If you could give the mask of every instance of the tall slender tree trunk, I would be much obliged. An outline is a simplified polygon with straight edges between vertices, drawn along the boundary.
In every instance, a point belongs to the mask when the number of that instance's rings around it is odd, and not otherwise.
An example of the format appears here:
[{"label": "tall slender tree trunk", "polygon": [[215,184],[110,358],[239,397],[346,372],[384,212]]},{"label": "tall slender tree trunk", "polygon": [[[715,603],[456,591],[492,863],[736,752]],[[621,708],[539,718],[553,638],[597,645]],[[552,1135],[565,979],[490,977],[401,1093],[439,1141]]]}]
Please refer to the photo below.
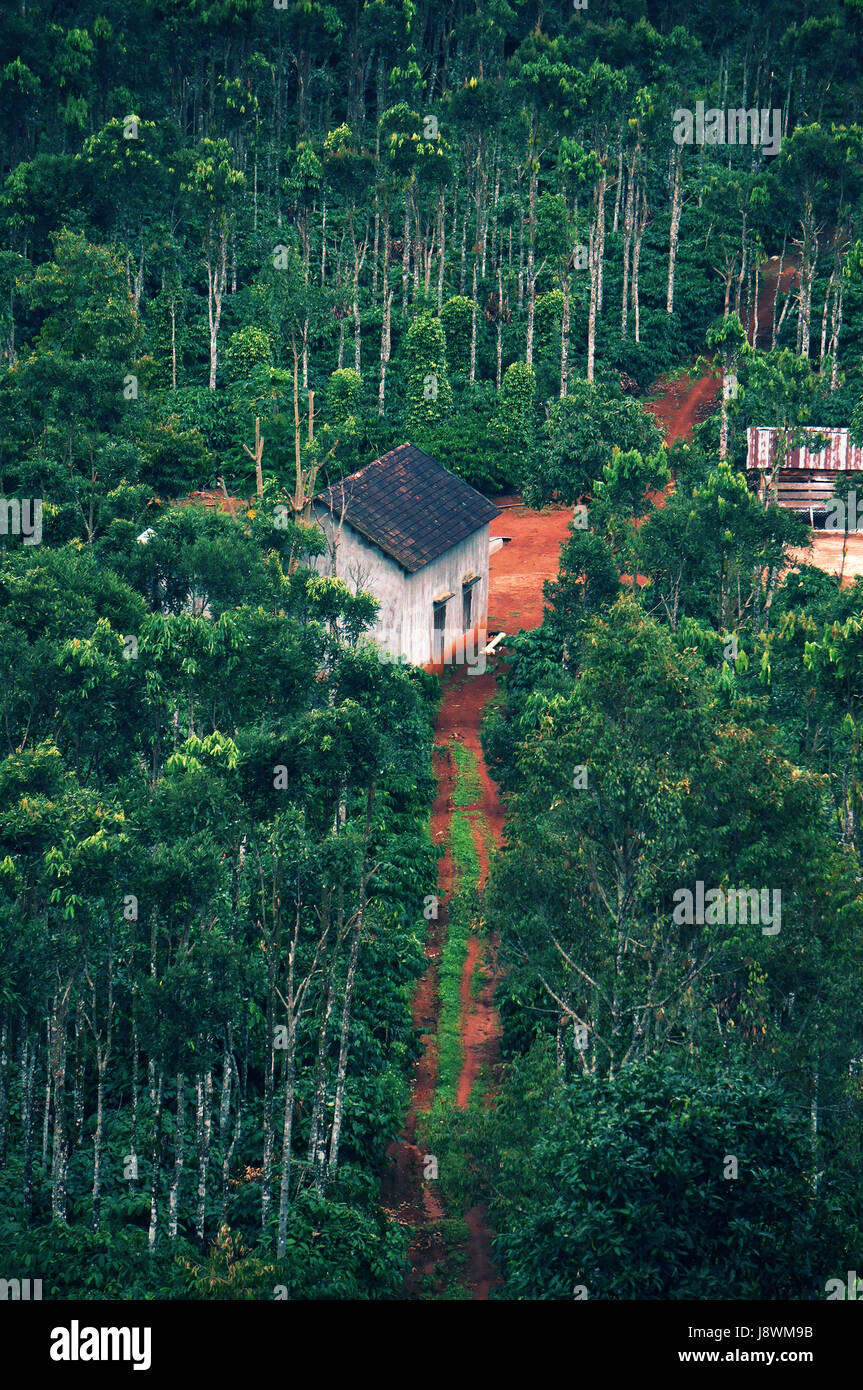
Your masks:
[{"label": "tall slender tree trunk", "polygon": [[[270,1210],[274,1143],[273,1101],[275,1064],[274,1045],[275,1013],[274,1009],[275,981],[271,966],[270,981],[268,988],[268,1029],[265,1062],[263,1117],[264,1141],[262,1167],[262,1205],[261,1218],[262,1230],[266,1230]],[[268,952],[274,952],[275,947],[272,941],[268,945]]]},{"label": "tall slender tree trunk", "polygon": [[[104,1140],[104,1104],[105,1082],[111,1051],[113,1031],[113,962],[109,962],[107,990],[106,1021],[104,1037],[101,1030],[95,1035],[97,1088],[96,1103],[96,1123],[94,1137],[94,1150],[91,1223],[94,1231],[98,1231],[101,1223],[102,1159]],[[95,1032],[96,1004],[96,991],[93,987],[93,1027]]]},{"label": "tall slender tree trunk", "polygon": [[624,182],[623,175],[623,149],[621,145],[618,157],[618,171],[617,175],[615,200],[612,229],[612,234],[617,235],[619,224],[619,216]]},{"label": "tall slender tree trunk", "polygon": [[834,300],[831,327],[830,353],[831,357],[831,392],[835,392],[838,388],[839,382],[839,368],[838,351],[843,315],[844,284],[840,276],[838,288],[834,296]]},{"label": "tall slender tree trunk", "polygon": [[169,1239],[173,1241],[177,1238],[181,1175],[184,1163],[185,1095],[185,1077],[182,1071],[176,1075],[176,1092],[174,1138],[174,1163],[169,1194],[168,1229]]},{"label": "tall slender tree trunk", "polygon": [[444,195],[441,193],[439,203],[439,256],[437,290],[437,300],[438,314],[441,310],[443,301],[443,292],[445,265],[445,237],[446,231],[445,202]]},{"label": "tall slender tree trunk", "polygon": [[22,1203],[23,1224],[29,1229],[32,1215],[32,1182],[34,1135],[34,1113],[33,1098],[38,1042],[28,1034],[25,1035],[21,1064],[21,1105],[23,1140]]},{"label": "tall slender tree trunk", "polygon": [[391,335],[390,331],[392,302],[394,291],[393,287],[385,288],[382,321],[382,329],[380,355],[380,369],[378,399],[378,414],[383,416],[385,408],[385,391],[386,375],[391,349]]},{"label": "tall slender tree trunk", "polygon": [[277,1243],[277,1257],[283,1258],[286,1250],[287,1220],[290,1204],[290,1194],[293,1122],[295,1103],[295,1020],[293,1009],[288,1009],[288,1043],[285,1060],[285,1087],[283,1113],[282,1156]]},{"label": "tall slender tree trunk", "polygon": [[771,332],[771,350],[775,350],[776,346],[777,330],[777,304],[781,287],[785,261],[786,240],[784,237],[782,251],[780,255],[776,286],[776,290],[773,296],[772,307]]},{"label": "tall slender tree trunk", "polygon": [[[220,1225],[225,1224],[229,1195],[230,1172],[236,1147],[240,1136],[242,1120],[242,1096],[240,1091],[238,1070],[233,1057],[231,1031],[229,1026],[229,1039],[223,1061],[223,1081],[220,1111],[220,1144],[222,1156],[221,1198],[220,1211]],[[230,1105],[232,1089],[236,1095],[234,1124],[230,1124]],[[232,1086],[232,1081],[236,1081],[236,1087]],[[231,1137],[228,1143],[229,1131]]]},{"label": "tall slender tree trunk", "polygon": [[637,144],[627,170],[627,187],[624,217],[621,326],[620,333],[621,341],[627,338],[630,259],[630,251],[633,235],[635,198],[636,194],[636,165],[638,150]]},{"label": "tall slender tree trunk", "polygon": [[51,1022],[49,1017],[46,1021],[45,1076],[45,1082],[43,1110],[41,1161],[43,1169],[46,1165],[47,1160],[52,1091],[51,1068]]},{"label": "tall slender tree trunk", "polygon": [[563,305],[561,324],[561,355],[560,378],[560,398],[564,399],[567,395],[568,383],[568,357],[570,322],[570,300],[568,275],[564,274],[562,281]]},{"label": "tall slender tree trunk", "polygon": [[198,1076],[196,1092],[196,1108],[198,1171],[196,1222],[196,1232],[199,1242],[203,1242],[205,1230],[207,1187],[210,1153],[212,1119],[211,1115],[212,1097],[212,1070],[209,1066],[203,1076]]},{"label": "tall slender tree trunk", "polygon": [[83,1128],[84,1118],[84,1072],[85,1066],[83,1012],[83,1001],[79,996],[76,1001],[74,1019],[75,1063],[73,1077],[73,1098],[72,1113],[73,1123],[70,1149],[77,1148]]},{"label": "tall slender tree trunk", "polygon": [[634,336],[636,344],[640,342],[639,270],[642,241],[649,217],[645,194],[643,188],[636,194],[636,218],[632,267],[632,300],[634,324]]},{"label": "tall slender tree trunk", "polygon": [[527,293],[528,297],[527,312],[526,352],[525,359],[527,367],[533,367],[533,358],[536,288],[535,256],[537,195],[538,191],[538,163],[532,141],[530,153],[531,157],[529,186],[528,209],[527,283]]},{"label": "tall slender tree trunk", "polygon": [[728,374],[727,370],[723,369],[722,376],[720,407],[719,461],[727,460],[728,450],[729,419],[728,410],[728,399],[727,390]]},{"label": "tall slender tree trunk", "polygon": [[407,317],[408,305],[408,292],[410,265],[410,252],[411,248],[410,235],[410,200],[406,189],[402,247],[402,270],[401,274],[402,286],[402,313]]},{"label": "tall slender tree trunk", "polygon": [[675,275],[682,207],[681,179],[682,165],[680,148],[676,146],[672,158],[672,194],[669,242],[668,277],[667,284],[666,313],[672,315],[674,308]]},{"label": "tall slender tree trunk", "polygon": [[496,324],[496,391],[500,392],[502,380],[502,337],[504,310],[504,303],[502,283],[502,268],[499,261],[497,271],[498,297]]},{"label": "tall slender tree trunk", "polygon": [[327,1054],[329,1046],[329,1027],[334,1003],[336,962],[338,957],[339,933],[339,922],[329,961],[326,994],[319,1025],[314,1080],[313,1102],[308,1153],[308,1158],[313,1173],[315,1186],[322,1191],[325,1175],[326,1149],[326,1139],[324,1115],[326,1101],[327,1065]]},{"label": "tall slender tree trunk", "polygon": [[206,262],[208,285],[208,314],[210,355],[209,389],[215,392],[218,361],[218,343],[227,270],[227,229],[221,228],[219,234],[218,243],[214,255],[212,246],[208,252]]},{"label": "tall slender tree trunk", "polygon": [[359,889],[359,903],[354,926],[343,1003],[333,1117],[329,1154],[329,1169],[334,1170],[338,1164],[341,1128],[343,1115],[352,1004],[359,951],[364,923],[367,892],[366,856],[370,837],[375,794],[375,788],[373,783],[368,790],[366,798],[363,863]]},{"label": "tall slender tree trunk", "polygon": [[329,1161],[329,1168],[334,1170],[338,1163],[340,1138],[344,1104],[344,1097],[350,1030],[350,1021],[357,963],[363,923],[363,912],[361,907],[354,929],[346,982],[341,1024],[340,1043],[332,1127],[330,1140]]},{"label": "tall slender tree trunk", "polygon": [[175,392],[177,388],[177,344],[176,321],[176,301],[175,296],[172,292],[170,302],[171,333],[172,388]]},{"label": "tall slender tree trunk", "polygon": [[821,1175],[818,1168],[819,1107],[819,1083],[820,1077],[817,1053],[812,1065],[811,1078],[810,1123],[810,1138],[812,1162],[811,1184],[813,1197],[817,1197]]},{"label": "tall slender tree trunk", "polygon": [[525,272],[524,273],[525,255],[524,222],[523,218],[519,218],[519,242],[518,289],[517,306],[520,313],[524,306],[524,290]]},{"label": "tall slender tree trunk", "polygon": [[598,240],[597,253],[597,311],[601,316],[604,306],[604,263],[605,259],[606,217],[605,209],[607,189],[606,160],[603,156],[602,171],[598,186],[597,213],[597,236]]},{"label": "tall slender tree trunk", "polygon": [[819,354],[819,371],[823,375],[827,344],[828,315],[835,284],[835,267],[831,272],[825,294],[822,315]]},{"label": "tall slender tree trunk", "polygon": [[476,370],[477,328],[478,263],[478,258],[475,252],[473,264],[472,283],[472,314],[470,348],[470,355],[469,378],[471,382],[475,382]]},{"label": "tall slender tree trunk", "polygon": [[339,321],[339,338],[338,345],[337,366],[339,371],[343,370],[345,339],[345,320],[343,316]]},{"label": "tall slender tree trunk", "polygon": [[51,1180],[51,1205],[52,1219],[65,1225],[67,1214],[68,1135],[66,1120],[66,1082],[67,1048],[66,1013],[71,986],[70,981],[62,994],[58,985],[52,1005],[50,1024],[50,1058],[52,1085],[53,1121]]},{"label": "tall slender tree trunk", "polygon": [[814,217],[811,205],[807,205],[803,221],[803,233],[801,251],[800,287],[798,301],[798,330],[797,339],[799,355],[808,359],[810,348],[810,334],[811,306],[817,256],[817,244]]},{"label": "tall slender tree trunk", "polygon": [[5,1169],[7,1158],[7,1122],[9,1110],[8,1095],[8,1022],[4,1019],[0,1035],[0,1168]]},{"label": "tall slender tree trunk", "polygon": [[162,1114],[163,1072],[160,1067],[155,1088],[155,1095],[153,1121],[153,1135],[151,1155],[150,1215],[148,1233],[148,1247],[151,1252],[155,1251],[158,1236],[159,1194],[160,1182],[162,1137],[161,1128]]},{"label": "tall slender tree trunk", "polygon": [[354,327],[354,367],[357,374],[361,376],[361,361],[362,327],[359,300],[359,286],[360,276],[368,248],[368,224],[366,223],[364,243],[361,252],[357,243],[352,217],[351,222],[351,231],[353,250],[352,310]]},{"label": "tall slender tree trunk", "polygon": [[595,347],[597,318],[601,310],[605,228],[606,173],[604,163],[602,173],[594,191],[594,201],[595,213],[589,236],[589,259],[590,289],[588,323],[588,338],[586,380],[593,382],[595,374]]}]

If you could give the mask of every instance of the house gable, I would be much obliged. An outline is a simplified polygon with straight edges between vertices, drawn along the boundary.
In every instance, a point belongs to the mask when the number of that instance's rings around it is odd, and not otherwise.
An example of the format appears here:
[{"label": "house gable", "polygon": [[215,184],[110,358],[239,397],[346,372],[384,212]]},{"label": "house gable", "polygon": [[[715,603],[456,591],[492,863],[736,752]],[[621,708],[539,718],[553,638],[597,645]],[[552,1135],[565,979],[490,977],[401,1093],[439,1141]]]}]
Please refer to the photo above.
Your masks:
[{"label": "house gable", "polygon": [[501,511],[474,489],[417,446],[405,443],[318,494],[315,502],[329,509],[337,520],[343,515],[353,528],[396,560],[409,575],[416,572],[499,516]]}]

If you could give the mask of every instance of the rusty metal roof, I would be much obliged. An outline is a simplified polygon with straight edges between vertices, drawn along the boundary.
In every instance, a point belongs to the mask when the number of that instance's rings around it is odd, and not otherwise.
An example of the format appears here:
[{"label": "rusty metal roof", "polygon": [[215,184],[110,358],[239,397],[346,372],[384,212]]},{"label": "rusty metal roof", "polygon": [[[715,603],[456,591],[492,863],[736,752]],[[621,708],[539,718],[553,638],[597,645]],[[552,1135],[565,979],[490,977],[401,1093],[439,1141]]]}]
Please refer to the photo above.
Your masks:
[{"label": "rusty metal roof", "polygon": [[497,507],[427,453],[406,442],[318,494],[315,499],[340,518],[344,497],[346,522],[397,561],[408,574],[416,572],[501,514]]},{"label": "rusty metal roof", "polygon": [[[805,469],[823,471],[863,471],[863,449],[851,440],[849,428],[806,426],[801,432],[815,444],[819,438],[827,441],[825,447],[817,451],[806,444],[792,448],[788,453],[785,469]],[[774,451],[778,432],[776,428],[750,426],[747,433],[748,455],[747,465],[749,469],[768,468]]]}]

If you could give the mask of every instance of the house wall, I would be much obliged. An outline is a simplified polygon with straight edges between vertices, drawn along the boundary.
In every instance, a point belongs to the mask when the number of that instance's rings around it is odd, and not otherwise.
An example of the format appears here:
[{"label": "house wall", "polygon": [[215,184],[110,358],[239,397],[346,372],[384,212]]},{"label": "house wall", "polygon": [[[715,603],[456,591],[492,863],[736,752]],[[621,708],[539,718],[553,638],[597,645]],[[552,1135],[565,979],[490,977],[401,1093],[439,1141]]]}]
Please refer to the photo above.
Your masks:
[{"label": "house wall", "polygon": [[[372,593],[380,602],[377,625],[368,633],[396,658],[402,652],[402,617],[405,604],[405,574],[401,567],[378,547],[369,542],[346,522],[342,525],[334,563],[332,553],[310,558],[310,566],[322,574],[335,575],[349,585],[352,591],[359,589]],[[331,545],[335,529],[332,516],[328,508],[313,508],[313,514]]]},{"label": "house wall", "polygon": [[[488,606],[489,580],[489,525],[487,524],[416,573],[407,577],[407,600],[404,613],[402,640],[404,649],[410,660],[419,665],[431,665],[433,660],[433,597],[443,591],[454,593],[446,608],[446,625],[444,647],[444,662],[459,656],[451,650],[462,638],[462,581],[469,573],[477,573],[482,577],[474,587],[472,632],[485,625]],[[468,643],[466,652],[461,655],[462,662],[468,662],[477,645]]]},{"label": "house wall", "polygon": [[[425,667],[433,663],[433,597],[443,591],[454,593],[446,607],[445,660],[462,636],[462,582],[470,572],[481,575],[473,590],[473,634],[485,626],[489,589],[489,528],[487,524],[413,575],[406,574],[397,563],[344,522],[337,550],[335,573],[354,590],[358,587],[371,593],[381,602],[377,625],[368,633],[395,657],[403,656],[411,663]],[[335,527],[331,513],[325,508],[315,509],[315,516],[330,541]],[[321,573],[333,574],[332,556],[325,554],[309,562]],[[476,647],[469,643],[461,660],[469,660]]]}]

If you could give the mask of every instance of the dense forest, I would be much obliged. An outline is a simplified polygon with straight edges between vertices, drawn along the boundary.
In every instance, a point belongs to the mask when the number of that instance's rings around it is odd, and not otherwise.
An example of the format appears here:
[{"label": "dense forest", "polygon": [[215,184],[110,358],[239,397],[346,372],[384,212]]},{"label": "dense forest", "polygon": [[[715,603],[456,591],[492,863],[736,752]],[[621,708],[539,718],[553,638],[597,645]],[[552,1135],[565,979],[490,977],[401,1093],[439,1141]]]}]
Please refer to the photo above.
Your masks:
[{"label": "dense forest", "polygon": [[[498,945],[501,1063],[475,1105],[440,1096],[422,1130],[450,1216],[482,1201],[495,1234],[496,1299],[824,1298],[825,1280],[859,1263],[863,1225],[863,586],[787,560],[809,527],[774,501],[775,472],[747,474],[747,427],[773,425],[788,449],[806,426],[848,426],[863,441],[863,14],[861,0],[796,5],[735,0],[335,0],[15,0],[0,15],[0,630],[0,1277],[41,1277],[47,1298],[402,1299],[412,1231],[381,1204],[387,1148],[400,1133],[422,1044],[410,1004],[422,971],[442,849],[430,833],[439,677],[376,654],[374,597],[312,566],[325,544],[310,515],[315,492],[410,439],[478,489],[573,516],[541,625],[510,638],[483,728],[483,753],[506,806],[505,836],[482,891],[461,891],[449,921],[466,938],[480,920]],[[717,403],[688,438],[670,445],[645,405],[656,383],[695,372],[717,379]],[[680,113],[710,108],[776,115],[775,141],[678,140]],[[697,886],[773,894],[769,925],[680,912],[681,893]]]}]

